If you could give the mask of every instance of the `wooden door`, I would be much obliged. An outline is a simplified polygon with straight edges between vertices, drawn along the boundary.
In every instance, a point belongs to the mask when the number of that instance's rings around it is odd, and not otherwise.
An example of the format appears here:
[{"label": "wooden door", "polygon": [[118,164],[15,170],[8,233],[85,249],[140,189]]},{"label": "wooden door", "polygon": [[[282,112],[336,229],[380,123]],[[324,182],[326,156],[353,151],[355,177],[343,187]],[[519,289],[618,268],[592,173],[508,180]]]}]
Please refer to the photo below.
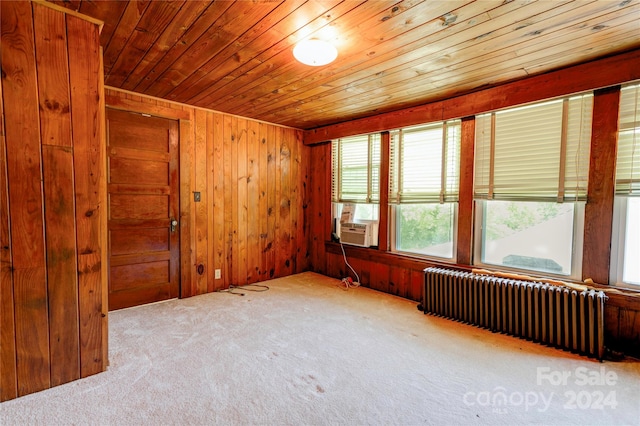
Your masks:
[{"label": "wooden door", "polygon": [[108,196],[109,267],[109,309],[113,310],[177,297],[179,289],[179,212],[178,144],[179,134],[177,121],[107,108]]}]

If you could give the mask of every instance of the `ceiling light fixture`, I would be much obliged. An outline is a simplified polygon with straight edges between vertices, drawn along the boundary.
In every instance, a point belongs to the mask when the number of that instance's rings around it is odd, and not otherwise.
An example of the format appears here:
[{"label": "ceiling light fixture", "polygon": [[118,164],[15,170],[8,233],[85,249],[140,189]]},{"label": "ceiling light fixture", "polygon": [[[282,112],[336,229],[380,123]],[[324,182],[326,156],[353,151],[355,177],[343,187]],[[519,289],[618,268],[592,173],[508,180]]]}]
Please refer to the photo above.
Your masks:
[{"label": "ceiling light fixture", "polygon": [[338,53],[336,48],[331,43],[317,39],[308,39],[300,42],[294,47],[293,52],[294,57],[301,63],[311,66],[322,66],[333,62],[337,57]]}]

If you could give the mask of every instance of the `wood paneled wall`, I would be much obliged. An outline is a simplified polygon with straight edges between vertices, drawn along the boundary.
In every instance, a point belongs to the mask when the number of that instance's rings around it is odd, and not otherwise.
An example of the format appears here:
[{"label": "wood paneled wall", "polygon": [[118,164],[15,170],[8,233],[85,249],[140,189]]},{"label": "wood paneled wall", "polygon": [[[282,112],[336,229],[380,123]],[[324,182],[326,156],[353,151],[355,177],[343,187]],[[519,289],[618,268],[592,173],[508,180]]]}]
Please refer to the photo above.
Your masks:
[{"label": "wood paneled wall", "polygon": [[[322,167],[313,168],[310,182],[312,190],[309,205],[309,216],[311,223],[311,267],[314,271],[338,278],[353,274],[345,264],[340,246],[330,242],[331,228],[331,205],[330,198],[331,152],[329,143],[318,143],[324,137],[338,137],[361,132],[387,130],[397,127],[457,117],[454,112],[464,111],[462,132],[460,199],[457,239],[457,265],[448,265],[467,269],[472,267],[473,215],[473,163],[474,120],[472,114],[486,112],[491,106],[506,107],[536,100],[535,93],[540,94],[538,100],[568,94],[567,83],[577,90],[595,90],[589,193],[585,214],[585,227],[583,253],[583,276],[605,285],[609,283],[609,265],[613,208],[613,191],[617,134],[617,117],[620,82],[631,81],[640,78],[640,69],[637,65],[640,51],[629,53],[531,78],[460,97],[414,108],[306,132],[305,142],[313,144],[311,153],[314,163]],[[437,263],[429,260],[394,254],[381,247],[377,249],[346,246],[347,259],[359,275],[362,285],[417,301],[421,299],[423,269]],[[640,356],[640,291],[623,294],[612,294],[606,306],[606,319],[605,324],[608,347]],[[378,233],[386,240],[388,230],[383,225]],[[614,83],[605,89],[598,88]]]},{"label": "wood paneled wall", "polygon": [[99,25],[38,3],[2,1],[0,5],[2,24],[2,130],[0,134],[0,207],[1,365],[1,400],[7,400],[103,371],[107,363],[105,279],[106,275],[104,243],[105,217],[101,209],[106,199],[104,175],[103,96],[101,57],[99,42]]},{"label": "wood paneled wall", "polygon": [[[107,87],[106,93],[107,107],[143,113],[181,120],[180,156],[181,160],[180,180],[181,184],[181,296],[185,297],[225,289],[232,285],[250,284],[307,270],[309,263],[309,224],[305,216],[309,196],[308,185],[311,160],[310,151],[302,142],[302,131],[139,95]],[[200,192],[201,202],[194,202],[194,192]],[[220,269],[221,279],[215,279],[215,269]]]}]

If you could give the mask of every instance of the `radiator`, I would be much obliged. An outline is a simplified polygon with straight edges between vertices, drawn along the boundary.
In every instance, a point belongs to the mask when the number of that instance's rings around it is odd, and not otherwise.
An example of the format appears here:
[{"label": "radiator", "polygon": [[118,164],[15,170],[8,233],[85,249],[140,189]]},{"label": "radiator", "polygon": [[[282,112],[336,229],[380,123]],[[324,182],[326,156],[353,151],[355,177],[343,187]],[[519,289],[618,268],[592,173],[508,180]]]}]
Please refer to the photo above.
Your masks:
[{"label": "radiator", "polygon": [[580,291],[566,287],[552,285],[543,283],[501,278],[433,267],[425,269],[422,310],[427,313],[449,318],[475,325],[497,332],[504,333],[577,353],[602,360],[604,355],[604,306],[607,296],[601,291],[590,290]]}]

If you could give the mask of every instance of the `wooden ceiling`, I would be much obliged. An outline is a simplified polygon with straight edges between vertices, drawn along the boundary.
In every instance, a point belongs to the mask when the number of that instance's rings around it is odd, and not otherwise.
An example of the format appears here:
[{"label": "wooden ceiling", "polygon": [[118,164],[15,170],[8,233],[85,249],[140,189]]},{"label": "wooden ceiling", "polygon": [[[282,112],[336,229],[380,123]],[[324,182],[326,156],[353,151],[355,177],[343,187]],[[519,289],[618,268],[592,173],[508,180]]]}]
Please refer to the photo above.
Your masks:
[{"label": "wooden ceiling", "polygon": [[[229,113],[303,129],[309,129],[413,106],[640,47],[640,0],[594,1],[540,0],[355,1],[314,0],[258,1],[129,1],[55,0],[58,4],[104,21],[101,42],[104,48],[105,83],[109,86]],[[296,42],[311,37],[331,41],[339,50],[338,60],[324,67],[309,67],[294,60],[292,50]]]}]

